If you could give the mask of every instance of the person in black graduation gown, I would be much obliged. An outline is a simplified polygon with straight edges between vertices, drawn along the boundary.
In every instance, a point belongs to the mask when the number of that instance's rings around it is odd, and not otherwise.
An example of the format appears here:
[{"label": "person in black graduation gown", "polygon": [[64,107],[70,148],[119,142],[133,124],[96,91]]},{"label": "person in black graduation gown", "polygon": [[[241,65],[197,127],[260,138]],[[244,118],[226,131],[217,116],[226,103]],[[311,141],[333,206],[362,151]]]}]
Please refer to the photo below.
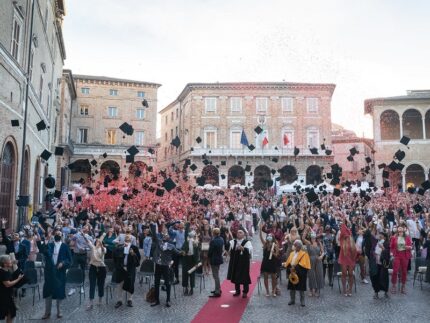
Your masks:
[{"label": "person in black graduation gown", "polygon": [[230,240],[230,260],[228,270],[227,279],[234,283],[236,292],[232,296],[239,296],[241,292],[240,285],[243,285],[242,296],[244,298],[246,298],[249,291],[249,284],[251,283],[250,272],[250,262],[252,255],[252,246],[251,242],[245,239],[245,235],[243,230],[237,230],[237,239]]},{"label": "person in black graduation gown", "polygon": [[12,276],[12,274],[9,269],[12,268],[12,261],[8,255],[2,255],[0,258],[0,320],[4,320],[8,323],[12,322],[16,315],[16,311],[17,309],[13,297],[13,290],[22,279],[25,275],[20,274],[15,280]]}]

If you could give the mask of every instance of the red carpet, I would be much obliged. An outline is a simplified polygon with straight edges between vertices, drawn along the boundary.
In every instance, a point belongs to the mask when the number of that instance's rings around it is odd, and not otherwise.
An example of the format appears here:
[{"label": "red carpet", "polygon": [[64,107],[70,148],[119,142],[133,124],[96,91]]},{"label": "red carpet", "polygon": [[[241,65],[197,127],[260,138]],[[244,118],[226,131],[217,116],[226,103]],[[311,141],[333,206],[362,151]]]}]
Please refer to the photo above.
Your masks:
[{"label": "red carpet", "polygon": [[244,299],[241,297],[233,297],[230,291],[234,291],[234,285],[230,281],[226,280],[220,285],[223,292],[221,297],[217,298],[209,298],[208,301],[197,314],[192,321],[194,323],[219,323],[220,321],[224,323],[235,323],[239,322],[246,308],[250,298],[257,283],[257,278],[260,273],[261,262],[251,263],[250,274],[252,283],[249,288],[248,298]]}]

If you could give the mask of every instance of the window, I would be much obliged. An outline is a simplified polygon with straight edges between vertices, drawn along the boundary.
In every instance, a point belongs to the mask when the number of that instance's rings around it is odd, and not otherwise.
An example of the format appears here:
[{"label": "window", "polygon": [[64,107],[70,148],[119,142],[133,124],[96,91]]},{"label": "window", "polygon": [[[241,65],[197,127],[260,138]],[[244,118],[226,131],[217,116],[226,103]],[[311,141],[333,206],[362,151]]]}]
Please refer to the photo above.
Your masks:
[{"label": "window", "polygon": [[110,96],[117,96],[118,94],[118,90],[112,89],[111,88],[109,92]]},{"label": "window", "polygon": [[83,144],[88,142],[88,129],[83,128],[79,128],[78,131],[78,143],[79,143]]},{"label": "window", "polygon": [[315,128],[312,128],[307,130],[307,143],[308,147],[313,148],[318,148],[319,146],[319,130]]},{"label": "window", "polygon": [[19,60],[20,49],[21,43],[21,32],[22,20],[17,17],[19,16],[15,15],[14,17],[13,24],[12,35],[11,52],[12,56],[17,60]]},{"label": "window", "polygon": [[145,110],[142,108],[137,108],[136,113],[136,118],[139,119],[144,119],[144,114]]},{"label": "window", "polygon": [[86,105],[81,105],[80,108],[80,115],[83,116],[88,116],[89,114],[89,107]]},{"label": "window", "polygon": [[170,134],[170,139],[173,140],[173,129],[171,129]]},{"label": "window", "polygon": [[281,97],[282,112],[293,112],[293,98],[291,97],[283,97],[282,99]]},{"label": "window", "polygon": [[212,97],[206,97],[205,100],[205,111],[206,113],[211,112],[216,112],[216,98]]},{"label": "window", "polygon": [[39,99],[42,103],[43,95],[43,83],[44,81],[42,73],[40,76],[39,91]]},{"label": "window", "polygon": [[204,135],[204,148],[209,149],[216,148],[216,142],[217,144],[216,135],[216,130],[205,130]]},{"label": "window", "polygon": [[165,141],[167,141],[168,135],[166,131],[165,134]]},{"label": "window", "polygon": [[238,149],[242,148],[241,141],[241,130],[231,130],[230,135],[230,148],[233,149]]},{"label": "window", "polygon": [[142,98],[146,97],[145,96],[145,92],[141,91],[138,91],[137,93],[137,97]]},{"label": "window", "polygon": [[116,144],[116,130],[107,130],[107,144],[113,145]]},{"label": "window", "polygon": [[175,129],[175,134],[177,137],[178,133],[178,126],[176,126]]},{"label": "window", "polygon": [[90,89],[85,87],[86,88],[82,87],[84,88],[81,88],[81,93],[84,94],[89,94],[90,93]]},{"label": "window", "polygon": [[294,147],[294,130],[292,129],[284,129],[282,132],[282,136],[281,140],[282,146],[284,149],[293,149]]},{"label": "window", "polygon": [[110,118],[114,118],[118,116],[118,112],[117,107],[108,107],[108,115]]},{"label": "window", "polygon": [[174,113],[172,110],[171,115],[171,121],[175,120],[174,119]]},{"label": "window", "polygon": [[166,114],[165,119],[165,123],[167,126],[168,121],[168,117]]},{"label": "window", "polygon": [[267,98],[256,98],[256,109],[258,114],[258,112],[262,113],[266,113],[267,111],[268,102]]},{"label": "window", "polygon": [[179,115],[179,110],[180,109],[176,108],[176,119],[178,119]]},{"label": "window", "polygon": [[140,146],[144,145],[144,132],[142,131],[136,131],[135,134],[135,145],[140,145]]},{"label": "window", "polygon": [[230,100],[231,113],[232,112],[242,112],[242,98],[238,97],[232,97]]},{"label": "window", "polygon": [[312,98],[307,98],[307,109],[308,113],[318,113],[318,98],[314,98],[314,97]]}]

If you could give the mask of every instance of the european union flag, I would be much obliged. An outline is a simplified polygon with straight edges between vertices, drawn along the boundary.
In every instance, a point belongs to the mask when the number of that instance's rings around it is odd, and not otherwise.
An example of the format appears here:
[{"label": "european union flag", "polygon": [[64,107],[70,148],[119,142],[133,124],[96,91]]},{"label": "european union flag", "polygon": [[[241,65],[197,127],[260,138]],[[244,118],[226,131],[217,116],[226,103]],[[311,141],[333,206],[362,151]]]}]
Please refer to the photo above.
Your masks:
[{"label": "european union flag", "polygon": [[249,144],[245,133],[243,129],[242,131],[240,144],[241,143],[243,145],[248,146]]}]

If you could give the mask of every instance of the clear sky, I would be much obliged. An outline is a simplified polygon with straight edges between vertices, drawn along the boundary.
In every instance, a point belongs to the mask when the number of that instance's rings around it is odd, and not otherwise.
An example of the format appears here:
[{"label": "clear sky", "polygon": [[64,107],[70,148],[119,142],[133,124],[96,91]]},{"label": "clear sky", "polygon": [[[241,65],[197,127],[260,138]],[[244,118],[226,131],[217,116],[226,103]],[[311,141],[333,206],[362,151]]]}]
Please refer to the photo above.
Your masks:
[{"label": "clear sky", "polygon": [[65,66],[77,74],[101,75],[160,83],[158,109],[162,108],[175,99],[188,82],[284,81],[295,82],[324,82],[337,84],[332,103],[332,121],[367,137],[373,137],[371,118],[363,114],[363,100],[373,97],[404,95],[409,89],[429,89],[430,71],[430,1],[422,0],[195,0],[67,0],[64,28],[67,58]]}]

